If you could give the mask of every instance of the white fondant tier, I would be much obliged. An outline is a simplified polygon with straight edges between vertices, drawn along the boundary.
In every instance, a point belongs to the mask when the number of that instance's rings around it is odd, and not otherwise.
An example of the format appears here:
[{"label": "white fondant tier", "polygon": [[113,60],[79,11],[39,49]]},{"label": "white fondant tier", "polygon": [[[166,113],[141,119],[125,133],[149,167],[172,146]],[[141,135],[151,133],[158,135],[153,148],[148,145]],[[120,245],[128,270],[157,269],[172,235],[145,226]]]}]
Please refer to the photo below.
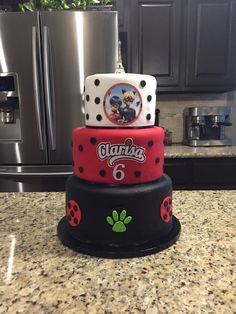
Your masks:
[{"label": "white fondant tier", "polygon": [[109,74],[98,74],[87,77],[85,84],[85,121],[86,126],[103,127],[138,127],[153,126],[155,121],[156,93],[156,80],[153,76],[137,74],[117,73],[118,74],[113,73]]}]

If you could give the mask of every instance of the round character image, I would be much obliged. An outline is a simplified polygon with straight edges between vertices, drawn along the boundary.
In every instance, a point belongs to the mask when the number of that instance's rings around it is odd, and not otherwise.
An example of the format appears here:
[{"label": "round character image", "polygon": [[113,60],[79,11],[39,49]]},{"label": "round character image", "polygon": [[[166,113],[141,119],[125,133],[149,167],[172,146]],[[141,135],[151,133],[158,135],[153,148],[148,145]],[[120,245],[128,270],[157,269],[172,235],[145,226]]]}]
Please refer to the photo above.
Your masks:
[{"label": "round character image", "polygon": [[113,86],[108,90],[105,96],[104,103],[104,110],[107,117],[111,122],[117,125],[129,125],[133,123],[137,119],[141,112],[142,107],[142,103],[141,96],[137,88],[129,84],[124,84],[120,83]]}]

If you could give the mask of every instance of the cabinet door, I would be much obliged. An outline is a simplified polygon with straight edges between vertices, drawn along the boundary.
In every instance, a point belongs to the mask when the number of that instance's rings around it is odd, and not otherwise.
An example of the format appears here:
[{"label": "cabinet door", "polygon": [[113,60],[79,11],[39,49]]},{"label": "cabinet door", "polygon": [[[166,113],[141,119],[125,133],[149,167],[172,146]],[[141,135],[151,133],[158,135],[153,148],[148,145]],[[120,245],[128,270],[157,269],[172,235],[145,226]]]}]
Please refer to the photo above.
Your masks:
[{"label": "cabinet door", "polygon": [[133,71],[152,75],[157,78],[158,86],[178,86],[180,78],[180,59],[181,11],[181,0],[156,0],[154,1],[133,1],[133,10],[131,10],[131,15],[133,14],[136,21],[132,30],[132,35],[134,39],[132,43],[132,57]]},{"label": "cabinet door", "polygon": [[236,4],[235,0],[188,0],[188,7],[187,34],[187,49],[186,86],[215,86],[215,90],[217,90],[217,85],[220,89],[223,86],[233,86],[236,82],[236,43],[235,39],[236,35]]},{"label": "cabinet door", "polygon": [[235,188],[236,184],[236,158],[215,158],[213,159],[207,159],[193,160],[193,174],[192,172],[193,180],[193,185],[197,188],[198,186],[203,187],[209,187],[207,188],[214,187],[222,188],[220,187]]},{"label": "cabinet door", "polygon": [[174,189],[181,188],[190,188],[191,186],[191,174],[192,170],[191,168],[191,164],[188,159],[183,158],[181,159],[176,159],[178,158],[173,159],[169,159],[165,158],[164,165],[164,172],[172,179],[173,187]]}]

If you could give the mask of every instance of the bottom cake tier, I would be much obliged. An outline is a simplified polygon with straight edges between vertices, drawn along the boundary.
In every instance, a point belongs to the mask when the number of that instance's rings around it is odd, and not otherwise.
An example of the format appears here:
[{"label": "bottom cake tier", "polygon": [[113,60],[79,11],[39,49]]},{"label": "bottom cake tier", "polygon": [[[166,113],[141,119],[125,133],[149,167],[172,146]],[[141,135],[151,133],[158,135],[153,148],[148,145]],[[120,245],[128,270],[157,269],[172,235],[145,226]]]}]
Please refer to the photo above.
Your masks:
[{"label": "bottom cake tier", "polygon": [[66,184],[66,216],[59,222],[58,229],[58,235],[63,244],[77,251],[95,256],[110,257],[130,257],[147,255],[164,249],[168,247],[178,239],[181,227],[179,221],[173,216],[172,199],[172,185],[171,180],[167,175],[163,175],[159,180],[143,184],[122,186],[95,184],[83,181],[73,176],[69,177]]}]

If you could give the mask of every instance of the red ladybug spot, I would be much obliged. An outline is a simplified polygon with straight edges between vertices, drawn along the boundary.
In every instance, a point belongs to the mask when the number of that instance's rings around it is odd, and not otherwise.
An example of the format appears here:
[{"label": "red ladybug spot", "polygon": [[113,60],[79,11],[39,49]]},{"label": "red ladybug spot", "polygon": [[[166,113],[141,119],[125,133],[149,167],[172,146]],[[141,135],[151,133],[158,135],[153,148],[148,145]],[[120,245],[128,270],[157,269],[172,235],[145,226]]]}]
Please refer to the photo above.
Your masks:
[{"label": "red ladybug spot", "polygon": [[72,227],[77,227],[79,224],[81,220],[81,211],[79,205],[73,200],[69,200],[67,204],[66,213],[67,218],[69,223]]},{"label": "red ladybug spot", "polygon": [[160,215],[163,221],[165,222],[169,222],[171,219],[173,209],[172,204],[171,196],[167,196],[163,199],[160,209]]}]

